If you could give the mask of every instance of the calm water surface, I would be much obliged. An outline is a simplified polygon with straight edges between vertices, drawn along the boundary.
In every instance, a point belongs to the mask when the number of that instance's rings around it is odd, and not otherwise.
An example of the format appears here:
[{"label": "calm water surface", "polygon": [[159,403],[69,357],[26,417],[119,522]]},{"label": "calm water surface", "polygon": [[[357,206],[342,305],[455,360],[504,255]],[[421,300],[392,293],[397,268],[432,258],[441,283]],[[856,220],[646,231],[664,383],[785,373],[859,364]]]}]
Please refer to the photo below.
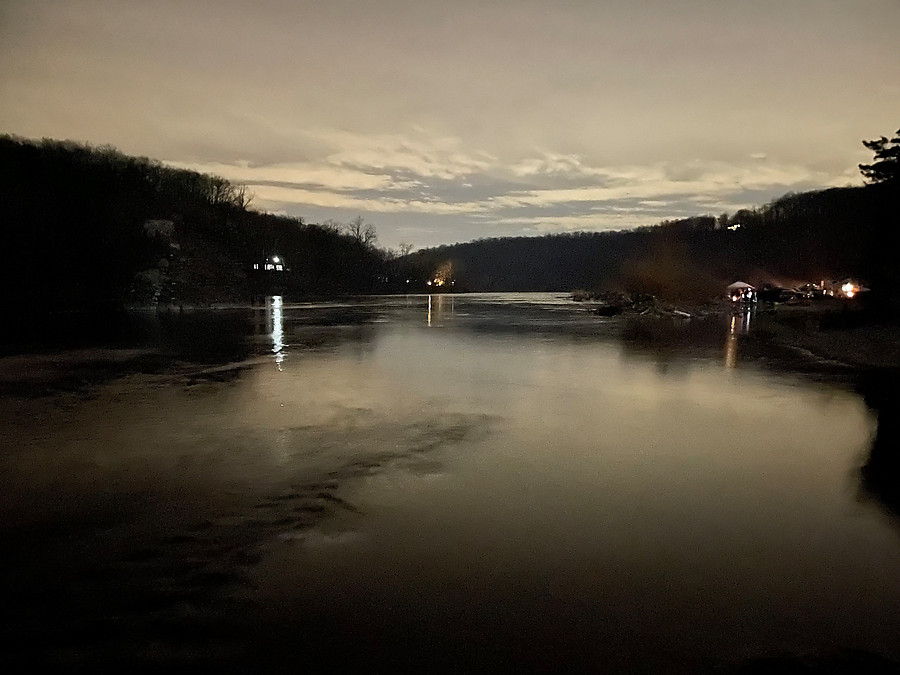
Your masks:
[{"label": "calm water surface", "polygon": [[598,317],[557,294],[378,297],[337,303],[289,304],[276,297],[253,309],[137,320],[115,340],[8,355],[1,360],[0,513],[9,553],[3,559],[4,629],[9,654],[36,663],[256,666],[268,671],[352,665],[368,672],[412,668],[454,671],[509,670],[683,672],[739,665],[755,658],[847,651],[900,659],[900,526],[890,507],[862,485],[860,468],[871,460],[878,413],[840,377],[823,380],[751,340],[741,320],[645,329]]}]

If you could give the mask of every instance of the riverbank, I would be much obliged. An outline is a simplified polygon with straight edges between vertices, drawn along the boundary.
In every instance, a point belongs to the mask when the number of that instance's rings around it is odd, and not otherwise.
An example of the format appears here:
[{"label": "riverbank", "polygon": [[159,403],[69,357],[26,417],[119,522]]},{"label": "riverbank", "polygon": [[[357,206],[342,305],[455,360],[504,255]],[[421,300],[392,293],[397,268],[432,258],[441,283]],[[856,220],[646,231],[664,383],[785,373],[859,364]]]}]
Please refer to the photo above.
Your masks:
[{"label": "riverbank", "polygon": [[793,306],[787,305],[757,309],[753,329],[755,336],[788,348],[840,363],[858,369],[900,369],[900,326],[894,321],[877,321],[864,314],[862,310],[848,306],[844,303],[815,303],[809,305]]},{"label": "riverbank", "polygon": [[581,294],[576,292],[571,296],[574,302],[595,305],[593,312],[602,317],[622,317],[634,322],[685,321],[727,319],[731,316],[746,317],[738,330],[746,339],[767,341],[796,352],[857,369],[900,369],[900,320],[895,316],[877,316],[862,304],[851,300],[830,298],[788,303],[760,303],[742,310],[726,299],[703,302],[661,300],[653,296],[631,296],[619,293]]}]

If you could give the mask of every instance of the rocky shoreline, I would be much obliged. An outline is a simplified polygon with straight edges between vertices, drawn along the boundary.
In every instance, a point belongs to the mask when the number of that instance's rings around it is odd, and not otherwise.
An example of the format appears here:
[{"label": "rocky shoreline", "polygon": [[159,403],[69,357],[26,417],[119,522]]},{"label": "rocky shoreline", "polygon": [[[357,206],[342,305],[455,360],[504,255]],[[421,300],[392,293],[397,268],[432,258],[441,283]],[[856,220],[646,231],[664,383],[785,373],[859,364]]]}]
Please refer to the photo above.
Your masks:
[{"label": "rocky shoreline", "polygon": [[591,293],[577,291],[572,294],[573,301],[594,304],[593,312],[602,317],[623,317],[633,321],[658,321],[662,320],[687,321],[694,319],[710,320],[749,313],[752,318],[751,338],[770,341],[782,347],[856,369],[871,370],[900,370],[900,317],[875,315],[862,304],[842,299],[829,298],[787,303],[759,303],[748,309],[738,310],[734,304],[724,299],[704,302],[668,301],[651,296],[611,292]]}]

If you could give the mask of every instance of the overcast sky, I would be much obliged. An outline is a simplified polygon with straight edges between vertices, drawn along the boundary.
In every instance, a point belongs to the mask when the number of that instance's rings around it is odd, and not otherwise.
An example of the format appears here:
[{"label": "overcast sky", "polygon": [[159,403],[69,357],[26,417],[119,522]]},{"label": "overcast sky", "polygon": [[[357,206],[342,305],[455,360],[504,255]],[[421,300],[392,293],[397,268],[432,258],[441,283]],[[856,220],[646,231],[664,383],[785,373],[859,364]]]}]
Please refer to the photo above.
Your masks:
[{"label": "overcast sky", "polygon": [[122,151],[217,174],[251,185],[256,208],[302,216],[309,222],[362,216],[377,227],[381,245],[395,247],[403,240],[420,247],[486,237],[635,227],[667,219],[760,205],[785,192],[861,183],[856,164],[872,159],[860,140],[891,134],[900,127],[900,0],[309,0],[0,0],[0,132],[114,145]]}]

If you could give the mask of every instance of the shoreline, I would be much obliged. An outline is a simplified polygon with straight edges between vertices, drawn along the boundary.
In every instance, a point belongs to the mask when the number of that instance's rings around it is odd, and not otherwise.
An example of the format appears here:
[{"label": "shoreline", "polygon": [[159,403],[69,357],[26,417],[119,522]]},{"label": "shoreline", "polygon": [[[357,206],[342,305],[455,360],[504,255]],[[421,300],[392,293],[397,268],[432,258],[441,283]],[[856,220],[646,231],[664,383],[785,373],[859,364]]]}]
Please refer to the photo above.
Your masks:
[{"label": "shoreline", "polygon": [[861,311],[854,309],[827,307],[793,307],[787,306],[757,312],[754,330],[758,338],[770,341],[780,346],[803,352],[858,370],[900,370],[900,327],[894,324],[874,321],[858,315]]},{"label": "shoreline", "polygon": [[[759,304],[748,311],[752,323],[741,337],[753,341],[766,341],[809,358],[824,359],[845,367],[861,370],[900,370],[900,326],[895,318],[877,321],[862,306],[827,299],[801,304]],[[610,317],[614,322],[663,325],[671,323],[675,325],[722,320],[723,327],[729,317],[743,315],[732,304],[722,300],[703,302],[664,301],[648,296],[611,306],[611,298],[577,300],[570,294],[560,293],[561,297],[569,296],[573,307],[582,307],[597,315],[598,322]],[[235,311],[260,309],[261,305],[248,302],[182,306],[134,306],[120,309],[112,313],[137,317],[168,316],[183,314],[228,314]],[[404,297],[412,294],[382,294],[375,295],[318,296],[292,300],[290,304],[325,303],[344,300],[385,297]],[[47,326],[64,317],[89,318],[93,316],[110,314],[109,310],[67,310],[59,309],[43,316]],[[23,346],[29,337],[27,332],[18,340],[12,339],[10,346]],[[11,355],[8,350],[0,350],[0,354]]]}]

